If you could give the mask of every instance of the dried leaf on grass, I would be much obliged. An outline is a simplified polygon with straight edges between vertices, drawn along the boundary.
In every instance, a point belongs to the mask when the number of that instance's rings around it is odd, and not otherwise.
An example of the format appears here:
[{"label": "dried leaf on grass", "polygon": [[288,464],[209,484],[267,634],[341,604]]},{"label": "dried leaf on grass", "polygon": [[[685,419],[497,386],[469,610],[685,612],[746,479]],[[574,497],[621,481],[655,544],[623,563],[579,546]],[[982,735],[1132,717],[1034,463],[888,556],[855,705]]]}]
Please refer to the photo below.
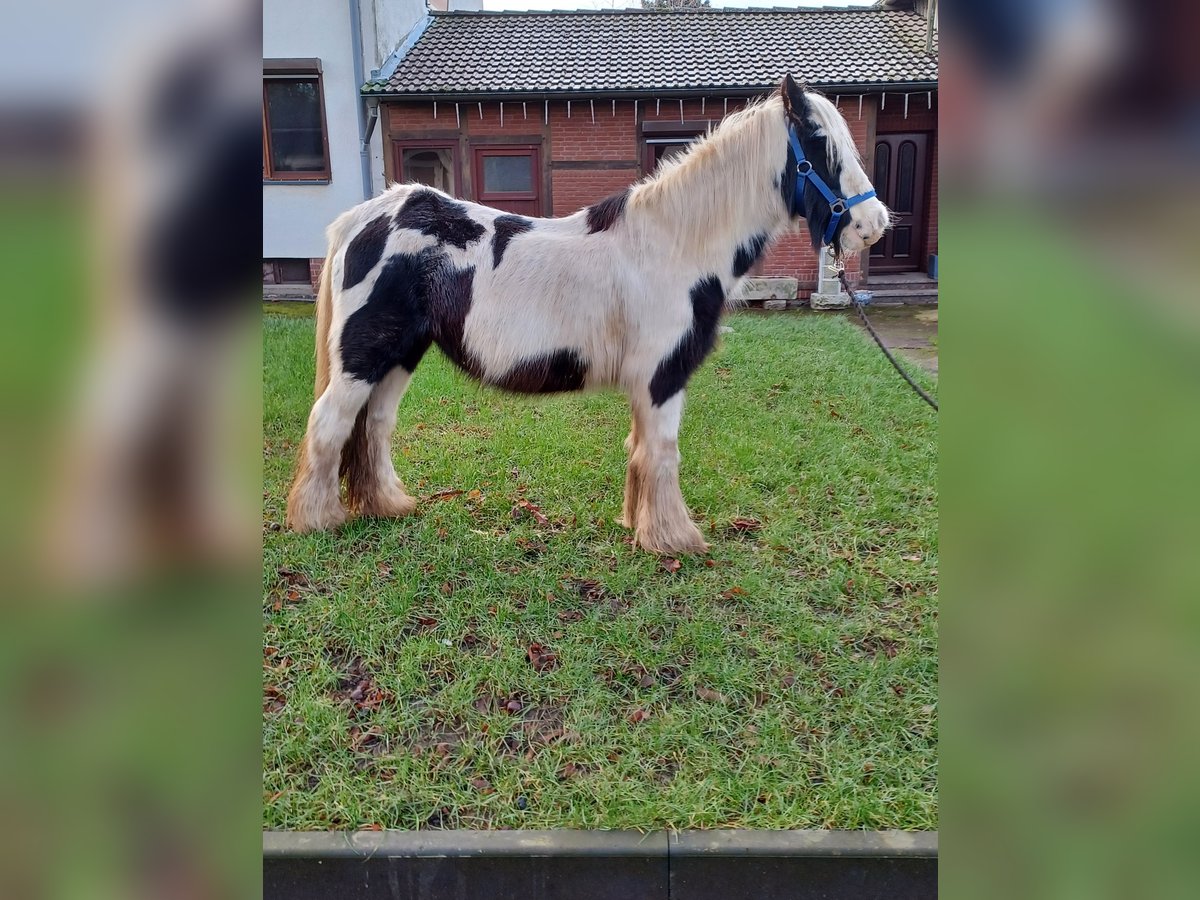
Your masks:
[{"label": "dried leaf on grass", "polygon": [[557,655],[552,651],[538,643],[532,643],[527,651],[527,656],[536,671],[541,672],[550,671],[557,667],[558,661]]}]

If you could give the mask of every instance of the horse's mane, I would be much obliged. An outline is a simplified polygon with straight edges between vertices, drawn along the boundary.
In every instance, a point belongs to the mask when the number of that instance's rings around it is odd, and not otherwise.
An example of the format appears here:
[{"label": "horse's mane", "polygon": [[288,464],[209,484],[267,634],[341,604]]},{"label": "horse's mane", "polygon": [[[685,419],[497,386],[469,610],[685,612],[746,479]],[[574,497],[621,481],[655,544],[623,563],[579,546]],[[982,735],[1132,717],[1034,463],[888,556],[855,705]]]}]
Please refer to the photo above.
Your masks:
[{"label": "horse's mane", "polygon": [[764,177],[771,179],[779,172],[786,154],[782,101],[776,93],[764,100],[758,100],[724,118],[716,127],[695,141],[685,153],[661,164],[656,172],[635,185],[630,200],[632,206],[648,210],[670,208],[681,202],[695,202],[697,190],[703,188],[706,181],[719,177],[734,190],[720,193],[734,197],[760,191]]},{"label": "horse's mane", "polygon": [[[686,153],[662,164],[656,172],[633,186],[627,203],[633,218],[641,217],[648,227],[643,237],[648,239],[657,234],[672,236],[673,251],[701,257],[720,252],[747,239],[751,234],[783,228],[788,220],[779,194],[787,158],[787,126],[782,97],[777,91],[724,118],[717,127],[693,143]],[[831,101],[821,95],[808,92],[810,122],[826,141],[829,167],[836,172],[852,160],[862,163],[848,126]]]}]

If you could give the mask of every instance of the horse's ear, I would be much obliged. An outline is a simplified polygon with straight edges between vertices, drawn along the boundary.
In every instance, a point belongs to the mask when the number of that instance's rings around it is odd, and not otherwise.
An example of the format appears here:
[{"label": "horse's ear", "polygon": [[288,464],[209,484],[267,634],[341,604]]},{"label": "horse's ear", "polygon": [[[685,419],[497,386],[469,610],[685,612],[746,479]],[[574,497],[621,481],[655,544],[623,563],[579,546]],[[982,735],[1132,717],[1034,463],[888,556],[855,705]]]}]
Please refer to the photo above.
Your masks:
[{"label": "horse's ear", "polygon": [[781,83],[780,90],[785,109],[789,114],[799,119],[805,118],[807,113],[807,104],[804,87],[796,82],[791,75],[787,73]]}]

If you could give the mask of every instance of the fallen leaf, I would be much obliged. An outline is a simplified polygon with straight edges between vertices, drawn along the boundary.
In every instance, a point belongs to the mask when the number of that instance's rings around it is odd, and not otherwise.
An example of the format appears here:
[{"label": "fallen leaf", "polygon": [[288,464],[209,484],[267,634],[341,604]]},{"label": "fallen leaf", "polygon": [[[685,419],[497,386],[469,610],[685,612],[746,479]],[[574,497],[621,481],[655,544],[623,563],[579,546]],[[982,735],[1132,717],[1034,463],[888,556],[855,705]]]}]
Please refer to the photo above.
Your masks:
[{"label": "fallen leaf", "polygon": [[580,770],[578,766],[572,762],[568,762],[560,771],[560,778],[567,779],[574,777]]},{"label": "fallen leaf", "polygon": [[628,717],[628,721],[632,724],[637,724],[649,718],[650,717],[650,713],[644,709],[638,708]]},{"label": "fallen leaf", "polygon": [[541,645],[537,643],[532,643],[527,651],[527,656],[536,671],[541,672],[549,671],[553,669],[557,666],[557,655]]},{"label": "fallen leaf", "polygon": [[910,554],[902,555],[901,558],[902,560],[912,562],[919,562],[923,560],[922,554],[916,553],[914,554]]},{"label": "fallen leaf", "polygon": [[284,708],[287,702],[286,697],[280,689],[269,685],[264,688],[263,711],[269,713],[278,712]]},{"label": "fallen leaf", "polygon": [[384,830],[381,824],[375,823],[366,823],[368,824],[361,825],[358,830],[363,831],[372,831],[376,832]]},{"label": "fallen leaf", "polygon": [[537,524],[544,527],[550,525],[550,521],[546,515],[541,511],[539,507],[528,500],[523,498],[518,500],[512,511],[513,517],[519,519],[523,514],[527,514],[531,516]]},{"label": "fallen leaf", "polygon": [[761,530],[763,526],[762,522],[754,518],[742,517],[736,517],[731,520],[731,527],[735,530],[744,532]]},{"label": "fallen leaf", "polygon": [[481,490],[477,489],[473,489],[468,491],[466,496],[468,500],[477,500],[481,499],[483,495]]},{"label": "fallen leaf", "polygon": [[557,614],[557,618],[562,622],[573,622],[583,620],[583,612],[576,610],[567,610],[565,611],[561,611]]},{"label": "fallen leaf", "polygon": [[523,708],[523,705],[521,701],[516,699],[510,699],[505,705],[505,710],[511,714],[515,714],[521,712]]},{"label": "fallen leaf", "polygon": [[783,686],[789,688],[793,686],[796,680],[796,677],[794,673],[788,673],[783,677],[782,682]]},{"label": "fallen leaf", "polygon": [[647,689],[655,686],[657,682],[653,676],[649,674],[644,674],[639,680],[639,686],[644,689]]},{"label": "fallen leaf", "polygon": [[719,692],[703,686],[697,688],[697,695],[703,700],[710,702],[717,702],[724,703],[726,700],[725,696]]},{"label": "fallen leaf", "polygon": [[533,556],[539,555],[548,551],[548,546],[542,542],[521,537],[518,537],[515,542],[518,548],[522,550],[526,555]]},{"label": "fallen leaf", "polygon": [[678,559],[673,558],[669,558],[662,560],[662,567],[670,573],[676,573],[682,568],[682,564]]},{"label": "fallen leaf", "polygon": [[454,489],[450,490],[443,490],[430,495],[429,500],[434,501],[452,498],[460,496],[464,494],[464,491],[460,489]]},{"label": "fallen leaf", "polygon": [[564,587],[573,588],[577,591],[581,598],[593,601],[601,599],[605,596],[606,591],[603,585],[598,581],[591,579],[582,579],[570,578],[563,581]]},{"label": "fallen leaf", "polygon": [[471,780],[471,786],[480,791],[486,794],[490,794],[494,791],[488,779],[478,776]]}]

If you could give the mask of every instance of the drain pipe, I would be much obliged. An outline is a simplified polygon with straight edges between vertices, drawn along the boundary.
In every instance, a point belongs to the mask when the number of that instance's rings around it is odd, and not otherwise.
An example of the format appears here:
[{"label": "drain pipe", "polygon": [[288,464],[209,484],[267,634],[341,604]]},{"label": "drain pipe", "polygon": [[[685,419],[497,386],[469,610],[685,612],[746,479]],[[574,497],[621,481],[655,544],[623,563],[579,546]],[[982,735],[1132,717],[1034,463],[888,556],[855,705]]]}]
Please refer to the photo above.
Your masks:
[{"label": "drain pipe", "polygon": [[369,143],[374,121],[374,109],[369,126],[364,101],[360,94],[362,87],[365,82],[362,46],[362,27],[359,0],[348,0],[352,48],[353,70],[357,100],[358,131],[362,138],[360,146],[360,165],[362,184],[363,200],[369,200],[373,194],[372,187]]}]

